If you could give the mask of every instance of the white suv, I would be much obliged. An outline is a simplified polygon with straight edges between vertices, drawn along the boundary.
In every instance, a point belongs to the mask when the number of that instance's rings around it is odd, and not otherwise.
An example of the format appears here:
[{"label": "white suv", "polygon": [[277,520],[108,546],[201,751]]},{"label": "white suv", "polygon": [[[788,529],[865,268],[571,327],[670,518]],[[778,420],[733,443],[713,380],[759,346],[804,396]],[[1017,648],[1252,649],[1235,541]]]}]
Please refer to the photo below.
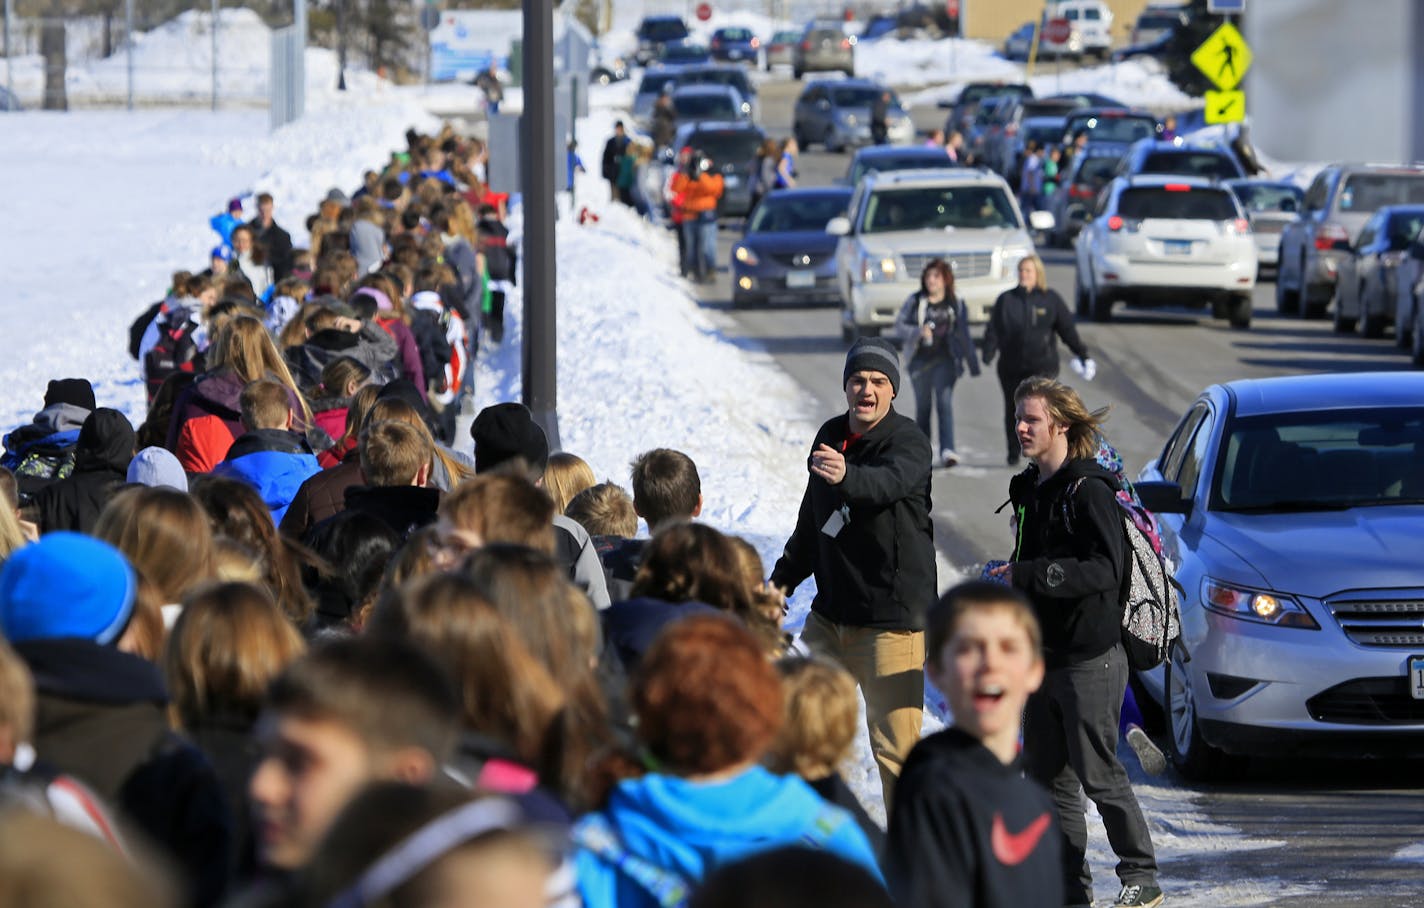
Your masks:
[{"label": "white suv", "polygon": [[1100,194],[1096,210],[1076,240],[1075,295],[1078,313],[1098,321],[1109,321],[1113,303],[1212,305],[1214,316],[1228,318],[1232,327],[1249,328],[1257,267],[1255,246],[1249,223],[1234,194],[1225,186],[1208,178],[1173,175],[1138,175],[1117,178]]},{"label": "white suv", "polygon": [[1068,20],[1072,29],[1081,36],[1081,54],[1093,54],[1105,60],[1109,55],[1112,43],[1111,30],[1113,22],[1113,12],[1103,0],[1061,0],[1047,6],[1045,12],[1048,18],[1063,18]]},{"label": "white suv", "polygon": [[[836,252],[837,280],[842,299],[842,335],[849,341],[856,336],[873,335],[892,324],[904,300],[917,289],[925,266],[936,257],[948,261],[955,276],[955,293],[965,300],[971,321],[984,321],[996,297],[1017,284],[1016,269],[1020,260],[1035,249],[1018,205],[1003,178],[986,170],[960,168],[869,173],[860,181],[844,216],[830,220],[826,231],[840,236]],[[1052,214],[1037,211],[1029,218],[1033,230],[1050,230],[1053,225]]]}]

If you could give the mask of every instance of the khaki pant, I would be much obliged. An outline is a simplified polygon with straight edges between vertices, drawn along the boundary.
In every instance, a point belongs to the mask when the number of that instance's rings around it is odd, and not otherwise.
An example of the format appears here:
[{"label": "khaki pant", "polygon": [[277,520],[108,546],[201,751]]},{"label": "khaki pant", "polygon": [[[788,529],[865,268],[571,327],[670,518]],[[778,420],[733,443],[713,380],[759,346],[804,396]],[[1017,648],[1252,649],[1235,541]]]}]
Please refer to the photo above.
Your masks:
[{"label": "khaki pant", "polygon": [[808,617],[801,638],[811,651],[835,660],[855,678],[861,689],[866,705],[866,717],[872,751],[878,765],[887,811],[890,805],[895,784],[906,757],[920,737],[924,699],[924,633],[919,631],[894,631],[839,625],[813,612]]}]

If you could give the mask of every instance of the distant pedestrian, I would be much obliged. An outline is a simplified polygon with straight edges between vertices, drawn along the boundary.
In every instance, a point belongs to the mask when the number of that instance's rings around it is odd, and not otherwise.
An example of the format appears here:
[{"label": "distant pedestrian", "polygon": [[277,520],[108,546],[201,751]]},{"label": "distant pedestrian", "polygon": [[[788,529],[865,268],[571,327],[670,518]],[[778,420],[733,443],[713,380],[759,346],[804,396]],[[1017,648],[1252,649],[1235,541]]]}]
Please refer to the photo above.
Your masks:
[{"label": "distant pedestrian", "polygon": [[1060,163],[1062,154],[1060,148],[1055,146],[1048,150],[1043,160],[1043,175],[1042,198],[1044,203],[1048,204],[1059,188]]},{"label": "distant pedestrian", "polygon": [[962,133],[956,130],[949,133],[945,143],[945,151],[952,161],[959,163],[966,163],[964,160],[965,155],[964,140]]},{"label": "distant pedestrian", "polygon": [[503,99],[503,90],[498,71],[498,62],[492,59],[487,68],[475,79],[475,83],[485,94],[487,110],[489,114],[498,114],[499,106]]},{"label": "distant pedestrian", "polygon": [[618,186],[620,160],[627,151],[631,140],[626,133],[623,121],[615,121],[613,134],[605,144],[601,161],[601,175],[609,183],[611,199],[630,205],[630,200],[623,195]]},{"label": "distant pedestrian", "polygon": [[577,150],[578,144],[576,140],[570,139],[566,147],[566,191],[573,193],[575,185],[575,174],[587,172],[585,166]]},{"label": "distant pedestrian", "polygon": [[932,408],[938,420],[939,462],[942,467],[953,467],[959,463],[954,434],[952,396],[955,383],[966,369],[974,376],[980,375],[979,360],[969,332],[968,315],[964,301],[956,296],[953,271],[943,259],[937,258],[926,265],[921,275],[921,289],[906,299],[896,319],[896,327],[902,342],[902,358],[907,364],[916,400],[916,422],[928,438],[930,434]]},{"label": "distant pedestrian", "polygon": [[1018,268],[1019,285],[1001,294],[991,309],[983,343],[983,359],[986,364],[998,357],[997,371],[1005,401],[1004,422],[1007,446],[1007,462],[1011,467],[1019,463],[1021,454],[1014,414],[1014,391],[1024,379],[1034,376],[1056,377],[1059,370],[1057,339],[1061,338],[1088,371],[1091,361],[1086,347],[1079,337],[1073,317],[1061,297],[1047,286],[1044,266],[1038,255],[1029,255],[1020,261]]},{"label": "distant pedestrian", "polygon": [[676,131],[676,112],[673,106],[671,90],[665,85],[655,103],[652,114],[652,138],[657,149],[668,147],[673,141]]},{"label": "distant pedestrian", "polygon": [[699,283],[705,283],[715,280],[717,228],[717,209],[724,190],[724,179],[722,174],[715,171],[712,160],[700,151],[694,149],[685,168],[672,178],[672,191],[682,196],[684,247],[684,271]]},{"label": "distant pedestrian", "polygon": [[872,103],[870,113],[870,129],[872,141],[875,145],[883,145],[888,143],[888,121],[891,104],[891,97],[888,90],[882,90]]},{"label": "distant pedestrian", "polygon": [[938,149],[943,149],[945,145],[945,135],[942,129],[935,128],[929,133],[924,143],[926,147]]},{"label": "distant pedestrian", "polygon": [[1042,150],[1036,141],[1030,139],[1025,148],[1025,154],[1019,184],[1019,197],[1021,209],[1026,213],[1035,211],[1042,207],[1043,185],[1043,161]]},{"label": "distant pedestrian", "polygon": [[799,152],[799,145],[795,137],[788,137],[782,141],[780,157],[777,163],[774,184],[775,189],[796,187],[798,174],[797,169],[797,156]]}]

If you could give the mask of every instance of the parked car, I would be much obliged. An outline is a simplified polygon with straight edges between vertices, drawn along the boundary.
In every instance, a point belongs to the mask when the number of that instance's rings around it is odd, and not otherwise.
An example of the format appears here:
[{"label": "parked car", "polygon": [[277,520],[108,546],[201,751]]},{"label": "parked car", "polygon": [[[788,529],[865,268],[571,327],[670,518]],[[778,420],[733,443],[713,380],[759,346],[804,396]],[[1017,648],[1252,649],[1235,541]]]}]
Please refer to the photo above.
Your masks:
[{"label": "parked car", "polygon": [[636,33],[637,45],[635,60],[640,66],[645,66],[661,54],[664,44],[685,41],[689,35],[686,25],[680,16],[672,15],[655,15],[645,17],[640,23]]},{"label": "parked car", "polygon": [[706,65],[712,62],[713,58],[709,48],[703,45],[685,42],[669,42],[663,45],[655,61],[661,66],[665,68]]},{"label": "parked car", "polygon": [[793,66],[795,61],[796,45],[801,40],[801,33],[793,30],[776,31],[767,43],[764,58],[764,66],[769,71],[773,65]]},{"label": "parked car", "polygon": [[965,132],[972,123],[974,117],[977,113],[979,103],[986,98],[1001,95],[1013,95],[1023,98],[1035,97],[1032,88],[1024,83],[982,82],[972,82],[965,85],[953,101],[940,100],[936,105],[950,110],[944,127],[947,134],[952,131]]},{"label": "parked car", "polygon": [[714,31],[709,42],[709,46],[713,58],[719,61],[735,63],[749,62],[756,64],[760,52],[761,42],[750,29],[738,27],[724,27]]},{"label": "parked car", "polygon": [[1415,372],[1306,375],[1235,381],[1207,387],[1187,411],[1159,454],[1141,473],[1135,490],[1159,520],[1164,552],[1181,587],[1181,638],[1164,665],[1137,676],[1168,717],[1170,757],[1183,776],[1208,780],[1230,767],[1224,756],[1424,756],[1424,563],[1417,557],[1424,504],[1424,375]]},{"label": "parked car", "polygon": [[1169,36],[1176,31],[1187,27],[1190,23],[1190,17],[1185,3],[1178,4],[1150,5],[1141,11],[1130,33],[1129,44],[1136,46],[1148,44]]},{"label": "parked car", "polygon": [[853,190],[868,172],[886,173],[904,170],[945,169],[961,166],[950,158],[943,148],[920,145],[892,145],[876,146],[872,145],[857,149],[847,169],[846,175],[837,182]]},{"label": "parked car", "polygon": [[684,125],[678,129],[669,148],[664,150],[660,159],[661,185],[665,187],[675,165],[675,149],[691,147],[699,150],[711,160],[714,168],[724,176],[724,192],[717,209],[719,217],[743,216],[751,209],[752,193],[751,178],[758,159],[757,153],[766,136],[760,127],[747,119],[723,122],[708,121]]},{"label": "parked car", "polygon": [[836,20],[814,20],[806,26],[797,45],[793,63],[793,72],[796,79],[801,79],[805,73],[839,71],[849,77],[854,75],[854,53],[855,37],[847,35],[841,22]]},{"label": "parked car", "polygon": [[[792,131],[799,145],[806,149],[813,142],[822,143],[828,152],[871,143],[870,118],[872,104],[885,87],[866,79],[846,79],[834,81],[816,80],[806,85],[794,106]],[[914,125],[892,90],[887,120],[889,143],[904,144],[913,141],[915,133]]]},{"label": "parked car", "polygon": [[1024,23],[1008,35],[1003,46],[1002,55],[1008,60],[1027,60],[1032,52],[1035,33],[1035,24],[1032,20]]},{"label": "parked car", "polygon": [[1083,108],[1075,110],[1066,117],[1062,142],[1063,146],[1071,144],[1079,134],[1086,134],[1088,142],[1097,144],[1114,143],[1124,155],[1132,144],[1143,139],[1155,139],[1160,129],[1156,119],[1151,113],[1118,107],[1114,108]]},{"label": "parked car", "polygon": [[1424,327],[1419,318],[1420,305],[1419,298],[1424,292],[1424,235],[1421,235],[1408,245],[1397,268],[1395,306],[1395,341],[1397,346],[1410,352],[1413,363],[1416,367],[1424,367]]},{"label": "parked car", "polygon": [[1045,18],[1063,18],[1068,20],[1071,28],[1081,36],[1081,53],[1107,59],[1112,45],[1111,30],[1113,19],[1112,10],[1104,0],[1061,0],[1045,8]]},{"label": "parked car", "polygon": [[1119,175],[1146,174],[1175,174],[1187,176],[1201,176],[1221,180],[1244,179],[1246,175],[1234,153],[1225,148],[1210,146],[1190,146],[1144,138],[1131,146],[1119,166]]},{"label": "parked car", "polygon": [[1292,183],[1258,179],[1226,180],[1225,185],[1236,195],[1252,224],[1252,235],[1257,247],[1258,268],[1276,268],[1279,257],[1280,232],[1285,225],[1294,219],[1300,208],[1304,193],[1299,187]]},{"label": "parked car", "polygon": [[736,89],[726,85],[708,84],[681,85],[673,91],[672,100],[676,125],[680,127],[692,123],[707,121],[751,120],[751,106]]},{"label": "parked car", "polygon": [[608,85],[614,82],[626,80],[630,77],[626,61],[620,57],[605,57],[597,47],[593,51],[593,60],[590,70],[590,82],[594,84]]},{"label": "parked car", "polygon": [[1306,191],[1299,216],[1281,232],[1279,265],[1276,283],[1276,305],[1281,314],[1299,314],[1305,318],[1323,318],[1334,295],[1340,259],[1349,254],[1349,242],[1373,213],[1385,205],[1424,204],[1424,166],[1404,165],[1333,164],[1322,169]]},{"label": "parked car", "polygon": [[1099,93],[1091,92],[1066,92],[1047,96],[1039,100],[1047,102],[1069,102],[1076,108],[1128,109],[1128,105],[1124,104],[1116,99]]},{"label": "parked car", "polygon": [[782,189],[767,193],[748,217],[744,233],[731,251],[732,303],[734,307],[773,300],[834,303],[839,301],[834,254],[838,238],[826,232],[826,225],[833,218],[844,214],[852,192],[846,187]]},{"label": "parked car", "polygon": [[1114,50],[1111,55],[1112,62],[1121,62],[1132,59],[1146,57],[1160,60],[1171,53],[1175,35],[1175,31],[1169,31],[1143,43],[1125,46]]},{"label": "parked car", "polygon": [[1076,243],[1075,300],[1078,314],[1102,322],[1110,321],[1113,303],[1212,305],[1213,316],[1227,318],[1233,328],[1250,327],[1256,271],[1256,251],[1246,216],[1233,193],[1214,181],[1201,177],[1139,175],[1117,178],[1100,194],[1092,217],[1082,229]]},{"label": "parked car", "polygon": [[836,253],[838,285],[842,301],[842,338],[871,335],[892,324],[904,299],[917,288],[925,265],[938,256],[948,261],[956,278],[956,292],[965,299],[971,321],[983,321],[997,296],[1017,284],[1016,269],[1020,260],[1034,250],[1028,229],[1045,230],[1053,226],[1048,212],[1033,212],[1027,224],[1007,184],[996,174],[976,168],[867,174],[856,188],[845,217],[832,220],[826,230],[840,237]]},{"label": "parked car", "polygon": [[1095,205],[1098,195],[1114,177],[1121,155],[1117,144],[1095,145],[1090,143],[1074,156],[1060,175],[1058,190],[1049,201],[1049,209],[1055,220],[1055,228],[1050,237],[1051,245],[1066,246],[1077,236]]},{"label": "parked car", "polygon": [[1333,313],[1334,331],[1347,334],[1358,326],[1361,334],[1368,338],[1382,337],[1386,328],[1396,321],[1397,270],[1409,247],[1419,236],[1424,223],[1424,204],[1382,207],[1369,218],[1352,244],[1351,254],[1340,259]]},{"label": "parked car", "polygon": [[658,97],[664,88],[673,91],[682,86],[711,84],[726,85],[736,89],[750,108],[750,115],[754,120],[759,116],[758,98],[756,90],[744,67],[721,64],[710,65],[651,69],[646,71],[633,101],[632,116],[635,124],[645,131],[650,127],[652,111]]}]

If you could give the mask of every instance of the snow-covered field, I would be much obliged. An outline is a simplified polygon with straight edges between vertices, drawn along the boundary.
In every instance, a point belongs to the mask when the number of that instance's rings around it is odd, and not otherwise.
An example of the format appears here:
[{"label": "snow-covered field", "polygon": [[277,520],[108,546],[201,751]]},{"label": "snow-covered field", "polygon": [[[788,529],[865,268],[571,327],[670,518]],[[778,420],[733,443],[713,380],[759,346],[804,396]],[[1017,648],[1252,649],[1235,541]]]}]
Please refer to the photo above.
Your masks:
[{"label": "snow-covered field", "polygon": [[[160,296],[173,269],[201,267],[215,239],[206,222],[231,197],[268,189],[277,197],[277,217],[303,243],[302,220],[329,187],[356,188],[362,171],[385,160],[409,127],[433,128],[417,93],[370,84],[344,97],[317,97],[306,119],[269,135],[264,111],[210,113],[199,110],[6,115],[0,137],[0,172],[10,174],[0,240],[6,266],[0,322],[8,353],[0,362],[0,380],[9,392],[0,406],[0,428],[24,422],[38,409],[48,378],[82,375],[93,379],[99,401],[141,420],[144,402],[135,366],[124,351],[127,325],[146,304]],[[563,448],[585,457],[599,477],[628,484],[628,462],[640,451],[660,444],[685,450],[698,463],[706,499],[705,521],[755,541],[769,565],[792,526],[804,483],[806,448],[825,412],[762,350],[724,334],[677,279],[673,238],[612,205],[597,175],[583,175],[577,197],[601,218],[584,226],[565,216],[558,226],[560,432]],[[1190,792],[1139,775],[1133,777],[1162,862],[1280,846],[1210,822]],[[1253,881],[1164,878],[1164,886],[1180,904],[1259,905],[1311,891],[1272,880],[1265,866]],[[484,352],[478,364],[478,403],[518,398],[520,307],[513,301],[504,345]],[[629,94],[625,85],[594,93],[592,115],[578,125],[587,160],[602,145]],[[863,738],[846,774],[873,814],[883,817],[875,773]],[[1111,854],[1100,824],[1094,825],[1092,855],[1101,897],[1111,897]],[[793,601],[792,626],[799,627],[810,601],[805,587]],[[925,730],[939,728],[943,708],[931,691]],[[1402,864],[1424,861],[1418,845],[1395,855]],[[952,580],[952,569],[941,564],[941,584]]]}]

